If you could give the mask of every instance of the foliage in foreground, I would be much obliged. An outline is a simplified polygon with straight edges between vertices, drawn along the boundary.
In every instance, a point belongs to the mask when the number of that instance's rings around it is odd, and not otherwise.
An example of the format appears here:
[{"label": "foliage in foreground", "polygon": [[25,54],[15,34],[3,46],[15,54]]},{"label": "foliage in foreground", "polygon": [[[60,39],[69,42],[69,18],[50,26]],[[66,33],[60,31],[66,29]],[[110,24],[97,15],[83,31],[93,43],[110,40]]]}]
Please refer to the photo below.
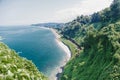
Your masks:
[{"label": "foliage in foreground", "polygon": [[24,58],[22,58],[19,56],[18,55],[15,51],[10,49],[4,44],[0,42],[0,80],[47,80],[47,78],[41,73],[39,71],[36,67],[32,62],[27,60]]}]

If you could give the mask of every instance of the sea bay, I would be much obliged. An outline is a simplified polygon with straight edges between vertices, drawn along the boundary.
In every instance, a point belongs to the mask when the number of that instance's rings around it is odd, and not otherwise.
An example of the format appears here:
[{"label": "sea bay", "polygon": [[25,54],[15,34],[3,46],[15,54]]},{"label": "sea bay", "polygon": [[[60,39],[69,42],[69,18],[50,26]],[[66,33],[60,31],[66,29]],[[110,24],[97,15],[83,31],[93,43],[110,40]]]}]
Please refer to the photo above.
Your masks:
[{"label": "sea bay", "polygon": [[6,43],[9,47],[13,49],[17,52],[18,52],[19,55],[28,59],[29,60],[30,60],[36,65],[39,70],[49,77],[50,75],[51,77],[51,74],[55,69],[57,67],[60,65],[62,60],[65,59],[66,55],[64,50],[57,44],[55,35],[52,33],[50,29],[37,27],[31,26],[9,26],[5,27],[0,27],[0,37],[1,35],[3,39],[2,42]]}]

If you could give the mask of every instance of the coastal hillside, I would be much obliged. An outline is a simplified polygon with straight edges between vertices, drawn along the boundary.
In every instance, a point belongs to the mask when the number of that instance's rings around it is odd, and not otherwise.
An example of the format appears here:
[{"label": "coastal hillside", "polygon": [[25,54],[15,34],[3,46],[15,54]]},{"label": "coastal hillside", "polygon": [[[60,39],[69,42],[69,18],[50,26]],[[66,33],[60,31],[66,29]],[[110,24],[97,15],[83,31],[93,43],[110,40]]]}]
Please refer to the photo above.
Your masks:
[{"label": "coastal hillside", "polygon": [[12,50],[4,44],[0,42],[0,80],[47,80],[47,78],[41,73],[39,71],[36,67],[32,62],[27,60],[28,59],[22,58],[19,56],[18,55],[14,50]]},{"label": "coastal hillside", "polygon": [[120,80],[120,0],[114,0],[110,7],[103,10],[99,12],[97,12],[91,15],[83,15],[79,16],[75,19],[72,21],[65,24],[66,26],[61,29],[61,34],[63,35],[63,39],[66,39],[75,43],[81,47],[81,51],[78,53],[73,53],[71,54],[76,54],[74,57],[73,55],[70,61],[69,61],[65,67],[60,79],[63,80]]}]

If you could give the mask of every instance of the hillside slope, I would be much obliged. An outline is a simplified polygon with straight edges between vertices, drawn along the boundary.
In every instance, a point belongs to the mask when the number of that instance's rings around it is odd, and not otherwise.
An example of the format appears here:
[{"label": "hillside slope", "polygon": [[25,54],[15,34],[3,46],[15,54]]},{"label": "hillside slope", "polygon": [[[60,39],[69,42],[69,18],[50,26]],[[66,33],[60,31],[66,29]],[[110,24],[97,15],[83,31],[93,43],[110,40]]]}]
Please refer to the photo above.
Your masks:
[{"label": "hillside slope", "polygon": [[64,71],[62,75],[61,80],[119,80],[120,78],[120,34],[120,24],[112,24],[108,26],[103,28],[102,30],[98,32],[93,30],[94,31],[89,32],[89,33],[84,40],[84,51],[72,59],[65,67]]},{"label": "hillside slope", "polygon": [[9,48],[4,44],[0,42],[0,80],[47,80],[47,78],[41,73],[39,71],[36,67],[32,62],[27,60],[24,58],[19,57],[17,53]]},{"label": "hillside slope", "polygon": [[110,7],[105,9],[105,10],[95,13],[89,16],[81,16],[71,22],[70,22],[65,25],[67,26],[62,29],[61,28],[61,33],[62,33],[64,38],[71,39],[78,43],[82,48],[83,46],[83,51],[78,54],[68,62],[64,69],[63,73],[61,76],[61,80],[120,80],[120,0],[114,0]]}]

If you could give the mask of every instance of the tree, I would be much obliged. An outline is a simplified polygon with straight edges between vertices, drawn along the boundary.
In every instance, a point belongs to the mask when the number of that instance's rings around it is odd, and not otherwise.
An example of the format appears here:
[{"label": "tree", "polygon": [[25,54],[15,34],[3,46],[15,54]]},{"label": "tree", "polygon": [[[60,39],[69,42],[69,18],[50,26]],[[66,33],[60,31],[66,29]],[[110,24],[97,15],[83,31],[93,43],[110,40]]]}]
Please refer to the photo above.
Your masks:
[{"label": "tree", "polygon": [[110,7],[112,12],[112,16],[117,19],[119,19],[120,17],[120,0],[114,0],[111,6]]},{"label": "tree", "polygon": [[76,21],[82,24],[86,24],[90,22],[90,16],[86,15],[85,16],[83,15],[79,16],[78,16],[76,20],[78,20]]},{"label": "tree", "polygon": [[101,20],[100,17],[100,16],[99,12],[92,14],[91,16],[91,20],[92,24],[94,22],[99,22]]}]

